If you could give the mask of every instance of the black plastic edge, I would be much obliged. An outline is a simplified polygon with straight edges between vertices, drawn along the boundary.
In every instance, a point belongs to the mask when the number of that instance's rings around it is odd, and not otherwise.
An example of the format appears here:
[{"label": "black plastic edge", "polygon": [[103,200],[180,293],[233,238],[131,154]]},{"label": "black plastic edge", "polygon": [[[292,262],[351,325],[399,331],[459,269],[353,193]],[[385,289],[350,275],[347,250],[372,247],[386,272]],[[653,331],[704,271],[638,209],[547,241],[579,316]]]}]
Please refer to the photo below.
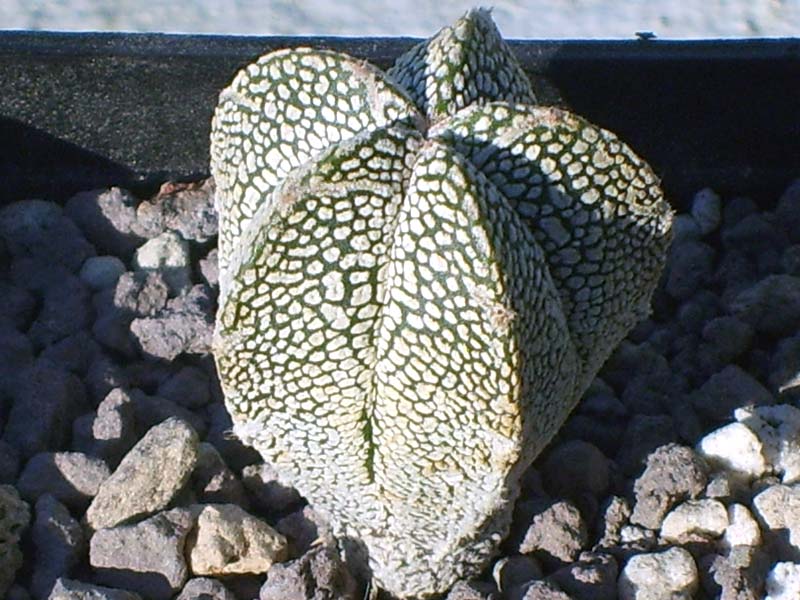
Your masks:
[{"label": "black plastic edge", "polygon": [[[417,40],[406,38],[255,37],[199,35],[4,31],[0,33],[0,193],[0,203],[36,196],[62,200],[82,189],[119,185],[146,193],[164,179],[187,180],[207,175],[208,130],[217,95],[238,69],[261,54],[283,47],[312,46],[347,52],[384,68]],[[776,196],[800,171],[800,39],[774,39],[683,41],[639,40],[607,41],[511,41],[511,45],[548,102],[558,103],[615,132],[652,164],[674,205],[686,206],[693,192],[707,185],[724,194],[747,194],[762,202],[773,202]]]}]

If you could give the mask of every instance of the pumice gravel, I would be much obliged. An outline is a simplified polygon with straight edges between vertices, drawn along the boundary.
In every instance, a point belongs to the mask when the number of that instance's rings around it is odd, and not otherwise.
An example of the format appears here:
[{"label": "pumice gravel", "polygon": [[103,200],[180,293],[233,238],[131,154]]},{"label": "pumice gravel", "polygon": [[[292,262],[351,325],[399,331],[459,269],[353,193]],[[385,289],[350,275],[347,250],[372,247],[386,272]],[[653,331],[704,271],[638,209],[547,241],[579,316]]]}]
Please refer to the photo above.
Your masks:
[{"label": "pumice gravel", "polygon": [[485,10],[475,10],[399,58],[387,74],[344,54],[305,48],[274,51],[242,70],[221,94],[211,133],[211,165],[219,217],[219,306],[212,348],[235,434],[275,467],[281,481],[298,489],[330,524],[348,564],[377,587],[402,598],[423,598],[448,591],[458,580],[481,572],[507,535],[523,472],[555,434],[615,346],[650,312],[650,299],[661,272],[671,237],[672,212],[651,169],[615,136],[564,110],[538,106],[529,82]]}]

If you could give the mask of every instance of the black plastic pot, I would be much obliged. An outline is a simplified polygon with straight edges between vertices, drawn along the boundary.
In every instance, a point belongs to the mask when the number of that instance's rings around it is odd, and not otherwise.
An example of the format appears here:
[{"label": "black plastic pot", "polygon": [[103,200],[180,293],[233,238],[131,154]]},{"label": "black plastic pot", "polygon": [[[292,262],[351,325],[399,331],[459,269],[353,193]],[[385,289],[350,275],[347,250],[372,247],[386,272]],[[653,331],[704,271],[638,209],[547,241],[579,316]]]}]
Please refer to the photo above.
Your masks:
[{"label": "black plastic pot", "polygon": [[[0,203],[31,197],[61,200],[79,190],[112,185],[126,186],[145,193],[165,179],[189,180],[207,175],[209,121],[219,92],[239,68],[265,52],[286,46],[316,46],[344,51],[385,68],[416,39],[278,38],[144,34],[0,32]],[[674,205],[686,206],[692,192],[707,185],[724,194],[747,194],[759,200],[772,201],[788,182],[800,175],[800,39],[676,42],[649,40],[625,41],[519,41],[511,43],[526,69],[539,84],[546,103],[558,103],[617,133],[653,165]]]}]

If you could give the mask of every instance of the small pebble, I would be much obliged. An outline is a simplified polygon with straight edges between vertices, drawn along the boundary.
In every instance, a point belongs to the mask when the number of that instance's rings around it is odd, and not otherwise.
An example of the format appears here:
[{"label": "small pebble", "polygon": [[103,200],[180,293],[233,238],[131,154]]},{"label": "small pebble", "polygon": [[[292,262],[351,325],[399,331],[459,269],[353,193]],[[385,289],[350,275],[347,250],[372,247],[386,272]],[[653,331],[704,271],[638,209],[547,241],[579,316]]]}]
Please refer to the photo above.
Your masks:
[{"label": "small pebble", "polygon": [[725,506],[717,500],[709,499],[700,499],[683,502],[670,511],[665,517],[661,527],[661,537],[668,542],[677,542],[681,543],[700,540],[714,539],[723,535],[730,524]]},{"label": "small pebble", "polygon": [[189,244],[177,233],[167,231],[157,236],[138,248],[134,256],[133,265],[135,269],[146,271],[159,271],[162,275],[170,290],[171,296],[176,296],[191,286]]},{"label": "small pebble", "polygon": [[759,546],[761,543],[761,533],[758,524],[747,507],[741,504],[733,503],[727,509],[729,524],[725,530],[723,539],[723,543],[726,547],[731,548],[738,546]]},{"label": "small pebble", "polygon": [[169,419],[147,431],[145,435],[128,453],[111,476],[103,483],[88,509],[86,514],[87,524],[95,530],[111,527],[127,520],[152,514],[166,506],[188,480],[197,460],[199,440],[195,431],[186,423],[177,419]]},{"label": "small pebble", "polygon": [[80,277],[82,281],[94,291],[111,288],[115,286],[119,278],[126,270],[125,265],[120,259],[115,256],[95,256],[87,259],[83,264],[80,270]]},{"label": "small pebble", "polygon": [[187,554],[192,574],[210,576],[252,573],[266,573],[274,563],[283,562],[288,556],[287,540],[265,522],[249,514],[238,506],[230,504],[208,504],[194,506],[198,513],[197,522],[187,545]]},{"label": "small pebble", "polygon": [[64,578],[59,578],[56,582],[50,595],[47,600],[142,600],[142,597],[135,593],[130,591],[110,588],[81,582]]},{"label": "small pebble", "polygon": [[762,442],[748,427],[741,423],[731,423],[708,434],[701,439],[697,446],[697,452],[707,460],[713,467],[732,471],[741,476],[753,479],[759,478],[766,472],[768,467]]},{"label": "small pebble", "polygon": [[184,508],[176,508],[159,514],[132,525],[121,525],[99,530],[92,535],[90,543],[90,563],[95,571],[98,582],[115,587],[132,590],[151,600],[168,600],[181,589],[188,578],[189,573],[184,556],[186,538],[195,521],[192,512]]},{"label": "small pebble", "polygon": [[646,469],[634,483],[634,492],[636,500],[631,518],[632,523],[642,525],[656,531],[661,527],[663,518],[671,508],[683,500],[697,498],[703,491],[707,483],[708,466],[691,448],[674,444],[669,444],[659,448],[648,457]]},{"label": "small pebble", "polygon": [[778,562],[772,569],[767,576],[766,581],[766,589],[767,595],[765,600],[795,600],[800,597],[800,564],[787,562]]},{"label": "small pebble", "polygon": [[690,553],[682,548],[673,547],[661,552],[636,555],[629,559],[622,571],[618,583],[619,596],[621,600],[691,600],[699,587],[699,577],[695,562]]}]

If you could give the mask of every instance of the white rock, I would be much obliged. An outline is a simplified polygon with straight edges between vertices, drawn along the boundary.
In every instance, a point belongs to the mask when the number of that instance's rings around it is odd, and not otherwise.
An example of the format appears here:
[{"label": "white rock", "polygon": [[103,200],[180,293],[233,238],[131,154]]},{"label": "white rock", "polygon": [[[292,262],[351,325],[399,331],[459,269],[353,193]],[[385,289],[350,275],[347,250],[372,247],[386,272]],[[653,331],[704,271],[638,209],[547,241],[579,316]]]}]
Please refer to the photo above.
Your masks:
[{"label": "white rock", "polygon": [[195,510],[199,510],[196,527],[187,544],[190,568],[195,575],[213,575],[255,573],[266,573],[273,564],[287,559],[288,555],[286,538],[263,521],[251,515],[235,504],[208,504],[195,506]]},{"label": "white rock", "polygon": [[729,470],[750,478],[759,478],[767,471],[767,462],[764,455],[762,442],[746,425],[737,422],[725,426],[710,433],[703,437],[695,449],[714,467]]},{"label": "white rock", "polygon": [[136,251],[133,261],[134,267],[141,270],[158,270],[162,272],[165,281],[174,295],[191,286],[190,275],[190,262],[189,245],[179,234],[167,231],[150,240],[144,244]]},{"label": "white rock", "polygon": [[115,286],[121,274],[126,271],[125,264],[118,258],[114,256],[94,256],[86,259],[83,264],[79,273],[80,279],[95,291],[110,288]]},{"label": "white rock", "polygon": [[800,564],[787,562],[779,562],[773,568],[766,577],[766,589],[767,595],[765,600],[797,600],[800,596]]},{"label": "white rock", "polygon": [[721,537],[729,524],[728,514],[724,505],[717,500],[709,499],[700,500],[689,500],[677,506],[665,517],[661,529],[662,538],[671,542],[683,541],[697,536],[705,539]]},{"label": "white rock", "polygon": [[782,474],[782,482],[787,485],[800,481],[800,410],[791,405],[783,404],[781,405],[767,405],[736,409],[735,414],[737,421],[743,423],[757,435],[763,446],[763,452],[774,471]]},{"label": "white rock", "polygon": [[662,552],[635,555],[629,559],[618,581],[618,589],[620,600],[690,600],[699,586],[697,566],[690,553],[682,548],[673,547]]},{"label": "white rock", "polygon": [[761,544],[761,533],[758,524],[747,507],[741,504],[735,503],[730,505],[727,509],[729,524],[725,531],[723,538],[723,545],[728,548],[739,546],[757,546]]},{"label": "white rock", "polygon": [[656,536],[654,532],[644,527],[636,525],[624,525],[620,531],[620,542],[624,544],[649,543],[656,543]]},{"label": "white rock", "polygon": [[755,515],[766,529],[765,531],[780,533],[783,538],[788,531],[788,544],[800,552],[800,489],[783,485],[772,485],[753,498],[753,506]]}]

